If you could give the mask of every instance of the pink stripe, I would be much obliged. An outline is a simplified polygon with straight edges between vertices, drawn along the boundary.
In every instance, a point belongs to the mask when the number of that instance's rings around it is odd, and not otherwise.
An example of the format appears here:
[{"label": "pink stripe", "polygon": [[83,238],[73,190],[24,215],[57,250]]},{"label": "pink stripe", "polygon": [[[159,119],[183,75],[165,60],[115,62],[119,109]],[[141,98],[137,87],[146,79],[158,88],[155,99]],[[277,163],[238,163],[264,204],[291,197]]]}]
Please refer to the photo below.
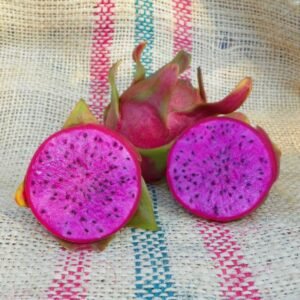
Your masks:
[{"label": "pink stripe", "polygon": [[61,248],[55,272],[55,276],[47,292],[48,299],[57,300],[65,300],[86,299],[87,295],[87,290],[86,286],[89,281],[89,272],[91,265],[91,249],[73,251],[69,251]]},{"label": "pink stripe", "polygon": [[[109,102],[109,85],[107,79],[108,72],[110,67],[110,50],[112,45],[114,30],[114,4],[112,0],[100,0],[95,7],[94,17],[96,15],[95,27],[93,31],[91,60],[90,63],[90,93],[89,102],[94,113],[101,119],[103,115],[104,103]],[[88,249],[75,251],[60,250],[59,257],[56,268],[55,275],[47,292],[48,299],[59,300],[83,300],[87,298],[87,285],[89,281],[89,276],[91,265],[91,261],[92,249]]]},{"label": "pink stripe", "polygon": [[[173,13],[174,23],[173,44],[174,54],[183,49],[191,53],[192,49],[192,5],[191,0],[173,0]],[[182,78],[190,78],[191,74],[190,70],[189,70],[183,74]]]},{"label": "pink stripe", "polygon": [[112,0],[100,0],[96,6],[96,10],[94,14],[97,17],[95,23],[96,25],[93,32],[93,37],[91,58],[90,71],[90,95],[89,102],[94,113],[102,120],[103,115],[104,105],[109,102],[109,86],[107,77],[111,62],[110,61],[110,51],[112,46],[114,31],[114,11],[115,5]]},{"label": "pink stripe", "polygon": [[[200,232],[204,240],[204,245],[211,255],[214,262],[217,273],[220,280],[221,293],[224,299],[236,299],[240,297],[244,299],[251,299],[256,300],[261,299],[259,291],[255,286],[251,271],[242,254],[241,249],[229,229],[223,224],[210,223],[203,220],[199,220],[198,225],[200,228]],[[191,53],[192,51],[192,5],[191,0],[173,0],[174,33],[174,54],[183,49]],[[183,78],[188,79],[191,77],[191,73],[189,69],[184,75]]]},{"label": "pink stripe", "polygon": [[261,299],[259,291],[255,286],[255,283],[252,274],[248,265],[246,262],[240,247],[230,231],[224,224],[219,224],[208,222],[203,220],[199,220],[198,225],[200,228],[200,232],[203,238],[205,247],[210,254],[214,262],[214,265],[217,271],[217,275],[220,280],[221,292],[221,296],[228,300],[241,299],[249,299],[256,300]]}]

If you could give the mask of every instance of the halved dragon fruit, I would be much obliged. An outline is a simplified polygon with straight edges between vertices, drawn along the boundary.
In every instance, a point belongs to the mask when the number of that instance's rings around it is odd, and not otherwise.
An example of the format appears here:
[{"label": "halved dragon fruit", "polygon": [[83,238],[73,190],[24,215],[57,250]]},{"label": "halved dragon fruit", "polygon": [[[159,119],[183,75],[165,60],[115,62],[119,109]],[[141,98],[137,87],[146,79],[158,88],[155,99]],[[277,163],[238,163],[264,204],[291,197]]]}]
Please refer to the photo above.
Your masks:
[{"label": "halved dragon fruit", "polygon": [[33,213],[43,226],[56,236],[64,240],[77,243],[90,243],[110,236],[127,224],[138,208],[142,187],[141,171],[137,155],[128,143],[124,139],[108,129],[99,125],[87,124],[64,129],[52,135],[43,142],[36,152],[30,163],[25,179],[25,194],[26,200]]},{"label": "halved dragon fruit", "polygon": [[133,58],[136,63],[136,71],[132,85],[119,96],[115,81],[115,77],[119,63],[114,64],[109,73],[109,81],[111,85],[111,102],[106,110],[104,118],[105,125],[125,136],[137,149],[142,157],[142,172],[146,181],[156,181],[161,179],[165,174],[167,154],[171,146],[179,135],[186,129],[205,117],[222,114],[228,114],[239,108],[247,98],[252,88],[252,81],[250,77],[245,77],[230,94],[220,101],[207,104],[200,67],[198,71],[199,88],[194,88],[188,80],[180,79],[179,75],[189,68],[191,56],[184,51],[179,51],[173,60],[148,77],[145,77],[145,69],[141,62],[141,55],[147,43],[141,42],[133,52]]},{"label": "halved dragon fruit", "polygon": [[255,210],[266,198],[279,173],[279,163],[275,149],[267,135],[261,128],[254,128],[248,124],[239,120],[242,116],[237,116],[238,119],[223,117],[213,117],[205,119],[185,131],[172,147],[168,156],[167,171],[167,178],[170,190],[177,201],[189,211],[198,216],[211,220],[224,222],[239,219]]}]

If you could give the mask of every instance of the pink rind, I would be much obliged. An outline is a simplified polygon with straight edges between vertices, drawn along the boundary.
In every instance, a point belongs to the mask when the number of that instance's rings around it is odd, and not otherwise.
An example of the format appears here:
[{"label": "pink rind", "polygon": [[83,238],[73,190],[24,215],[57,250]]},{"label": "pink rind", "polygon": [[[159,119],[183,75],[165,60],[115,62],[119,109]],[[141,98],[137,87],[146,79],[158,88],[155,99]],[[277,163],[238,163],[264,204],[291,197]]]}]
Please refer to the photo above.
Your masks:
[{"label": "pink rind", "polygon": [[[27,202],[37,220],[50,232],[55,236],[63,240],[70,242],[81,244],[92,243],[106,238],[112,235],[118,231],[126,225],[133,216],[137,210],[142,191],[141,187],[142,183],[141,178],[141,170],[139,161],[138,156],[131,145],[127,141],[127,140],[118,134],[105,127],[100,125],[91,124],[82,125],[76,126],[58,131],[48,137],[39,147],[32,158],[26,173],[25,180],[25,194]],[[136,167],[139,189],[136,199],[135,204],[132,209],[130,213],[121,225],[116,228],[111,232],[100,237],[96,239],[78,239],[66,238],[46,224],[40,216],[39,212],[35,210],[32,204],[30,197],[30,186],[31,185],[27,184],[29,176],[32,171],[32,167],[35,162],[36,158],[43,149],[48,142],[53,138],[63,133],[70,132],[74,131],[78,129],[96,129],[106,134],[111,136],[119,141],[125,147],[132,158]]]},{"label": "pink rind", "polygon": [[[181,134],[172,147],[168,155],[167,162],[167,167],[166,176],[169,188],[173,196],[178,203],[183,206],[186,210],[195,215],[203,218],[208,220],[220,222],[228,222],[237,220],[242,218],[251,213],[259,207],[264,201],[268,195],[271,188],[277,177],[278,164],[274,150],[272,144],[269,139],[266,133],[263,135],[256,129],[246,123],[239,120],[226,117],[210,117],[202,120],[198,122],[191,127],[186,130]],[[177,143],[182,138],[189,133],[190,130],[200,124],[212,121],[213,120],[228,120],[239,124],[251,130],[263,143],[266,148],[268,153],[270,157],[270,161],[272,165],[272,171],[273,175],[270,181],[266,186],[266,188],[259,199],[257,200],[255,205],[254,205],[247,210],[240,214],[234,216],[228,217],[218,217],[207,214],[191,208],[182,201],[175,191],[173,187],[172,178],[169,171],[169,168],[172,155]]]}]

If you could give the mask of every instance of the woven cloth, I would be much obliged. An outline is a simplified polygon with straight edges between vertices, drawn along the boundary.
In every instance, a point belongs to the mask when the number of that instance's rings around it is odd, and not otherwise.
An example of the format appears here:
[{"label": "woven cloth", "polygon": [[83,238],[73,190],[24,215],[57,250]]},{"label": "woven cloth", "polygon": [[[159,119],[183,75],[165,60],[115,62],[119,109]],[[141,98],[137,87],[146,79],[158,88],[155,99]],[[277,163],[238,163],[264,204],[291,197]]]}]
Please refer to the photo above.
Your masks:
[{"label": "woven cloth", "polygon": [[[0,299],[171,299],[300,299],[300,222],[300,2],[291,0],[93,0],[0,0],[0,262]],[[13,200],[13,193],[24,175],[31,156],[40,143],[50,134],[59,129],[77,100],[82,97],[87,100],[98,117],[102,116],[104,104],[109,101],[108,70],[113,61],[123,59],[117,81],[120,92],[131,83],[133,68],[130,53],[140,40],[147,40],[148,45],[143,56],[148,75],[168,61],[181,48],[192,53],[192,69],[185,74],[196,84],[195,69],[201,65],[208,97],[212,101],[222,98],[239,80],[248,75],[254,79],[253,92],[242,109],[252,121],[265,128],[283,152],[280,177],[263,206],[243,220],[227,224],[212,223],[192,216],[183,210],[171,197],[166,184],[150,185],[155,213],[160,229],[155,233],[127,228],[121,231],[104,252],[97,252],[87,249],[76,251],[64,250],[57,241],[40,226],[28,209],[17,208]]]}]

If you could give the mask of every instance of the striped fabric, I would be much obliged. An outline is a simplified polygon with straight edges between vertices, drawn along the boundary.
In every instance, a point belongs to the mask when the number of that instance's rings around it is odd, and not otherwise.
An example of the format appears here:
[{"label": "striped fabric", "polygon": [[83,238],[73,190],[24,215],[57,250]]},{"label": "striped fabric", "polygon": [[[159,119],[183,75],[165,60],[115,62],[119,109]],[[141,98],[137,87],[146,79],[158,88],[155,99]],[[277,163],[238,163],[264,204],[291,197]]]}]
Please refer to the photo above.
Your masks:
[{"label": "striped fabric", "polygon": [[[300,299],[299,244],[299,150],[299,53],[298,6],[292,1],[267,1],[249,0],[238,5],[232,0],[86,0],[79,1],[61,0],[45,0],[42,5],[36,0],[4,2],[0,10],[1,31],[0,65],[5,74],[1,78],[0,97],[1,101],[0,114],[0,151],[4,158],[0,162],[0,194],[6,200],[0,208],[0,260],[0,299],[36,300],[161,299],[221,300]],[[36,222],[30,211],[21,210],[11,203],[10,198],[17,183],[22,179],[28,161],[36,146],[49,134],[59,128],[68,111],[79,97],[87,99],[94,113],[102,120],[105,107],[110,100],[110,89],[107,79],[109,68],[117,59],[122,61],[116,79],[120,94],[130,85],[133,71],[132,50],[140,41],[148,41],[142,58],[147,77],[170,60],[179,50],[184,49],[192,54],[192,67],[181,76],[196,85],[196,68],[201,64],[208,100],[213,101],[225,95],[243,76],[250,75],[256,80],[254,90],[244,108],[251,119],[265,128],[283,150],[281,177],[272,190],[266,202],[256,212],[240,221],[227,224],[213,223],[190,215],[171,198],[166,182],[149,186],[159,230],[154,232],[125,228],[118,232],[105,251],[100,252],[88,246],[74,250],[66,250]]]}]

